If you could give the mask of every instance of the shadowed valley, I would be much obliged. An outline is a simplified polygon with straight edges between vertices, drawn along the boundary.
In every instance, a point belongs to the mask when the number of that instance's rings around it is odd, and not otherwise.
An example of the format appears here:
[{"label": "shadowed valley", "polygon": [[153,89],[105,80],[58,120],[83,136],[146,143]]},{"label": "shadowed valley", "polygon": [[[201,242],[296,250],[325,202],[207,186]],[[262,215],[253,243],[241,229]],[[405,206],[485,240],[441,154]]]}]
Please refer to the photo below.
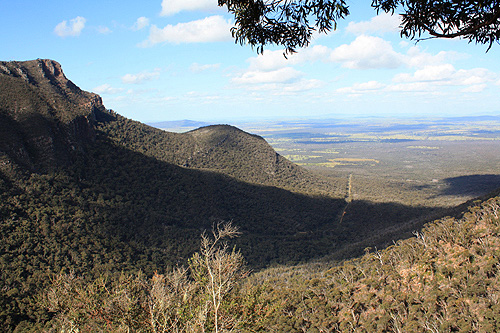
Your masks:
[{"label": "shadowed valley", "polygon": [[[399,203],[380,203],[346,199],[345,187],[329,178],[300,167],[281,156],[261,137],[227,125],[208,126],[184,133],[166,132],[125,118],[103,106],[99,96],[81,90],[65,77],[58,63],[49,59],[25,62],[1,62],[0,67],[0,243],[0,329],[4,331],[34,327],[40,328],[58,314],[38,305],[55,274],[64,272],[82,276],[88,281],[100,276],[114,277],[141,271],[147,276],[185,264],[200,246],[199,234],[223,221],[232,221],[243,234],[229,244],[238,247],[251,269],[258,270],[274,264],[296,264],[310,261],[343,260],[361,255],[366,247],[383,248],[400,238],[408,238],[428,221],[463,209],[403,205]],[[450,183],[460,185],[460,178],[450,179]]]}]

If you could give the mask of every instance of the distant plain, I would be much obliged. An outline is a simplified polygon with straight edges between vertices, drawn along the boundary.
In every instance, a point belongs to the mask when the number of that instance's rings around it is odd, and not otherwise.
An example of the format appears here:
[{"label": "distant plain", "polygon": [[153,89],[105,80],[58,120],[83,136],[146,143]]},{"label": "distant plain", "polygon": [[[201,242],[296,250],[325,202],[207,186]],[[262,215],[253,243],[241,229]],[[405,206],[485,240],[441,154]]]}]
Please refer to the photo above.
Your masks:
[{"label": "distant plain", "polygon": [[[472,117],[408,119],[396,118],[372,118],[293,120],[239,123],[235,125],[248,132],[262,136],[280,154],[291,161],[312,171],[320,173],[339,185],[337,195],[346,195],[347,181],[351,179],[351,199],[378,202],[395,202],[412,206],[445,207],[456,206],[466,201],[488,193],[500,187],[500,115]],[[171,131],[186,131],[192,123],[174,123],[168,128],[169,122],[161,124],[164,129]]]}]

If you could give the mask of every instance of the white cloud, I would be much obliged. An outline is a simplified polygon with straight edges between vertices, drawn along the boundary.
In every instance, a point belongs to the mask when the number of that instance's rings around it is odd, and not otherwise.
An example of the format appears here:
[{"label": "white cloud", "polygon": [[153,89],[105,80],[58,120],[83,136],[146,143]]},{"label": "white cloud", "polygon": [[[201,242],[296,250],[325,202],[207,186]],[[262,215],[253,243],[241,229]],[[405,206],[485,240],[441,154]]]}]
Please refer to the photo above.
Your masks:
[{"label": "white cloud", "polygon": [[467,91],[479,92],[485,89],[488,82],[494,82],[497,76],[488,70],[483,68],[476,68],[468,70],[456,70],[452,64],[442,64],[440,65],[431,65],[418,70],[412,74],[404,73],[396,75],[393,79],[394,82],[401,83],[431,83],[435,85],[462,86],[466,86]]},{"label": "white cloud", "polygon": [[68,21],[65,20],[61,22],[55,27],[54,31],[58,36],[62,37],[75,36],[79,36],[84,27],[85,27],[86,19],[80,16],[70,20],[68,26]]},{"label": "white cloud", "polygon": [[355,83],[353,86],[340,88],[336,90],[338,93],[349,94],[356,94],[370,92],[378,91],[384,88],[386,86],[385,85],[379,82],[375,81],[368,81],[370,82],[359,83]]},{"label": "white cloud", "polygon": [[285,58],[281,50],[274,51],[266,50],[264,53],[248,59],[249,67],[246,71],[234,77],[231,81],[234,84],[243,86],[247,89],[257,91],[263,91],[277,95],[294,93],[318,88],[324,85],[323,81],[315,79],[303,79],[304,73],[295,69],[290,66],[314,61],[328,59],[331,49],[317,44],[316,46],[300,50],[300,51]]},{"label": "white cloud", "polygon": [[468,70],[459,70],[454,74],[453,78],[455,84],[462,85],[482,85],[488,82],[494,82],[498,76],[484,68],[475,68]]},{"label": "white cloud", "polygon": [[361,35],[359,36],[349,45],[345,44],[340,46],[333,50],[330,57],[331,61],[343,63],[343,67],[354,69],[396,68],[402,64],[403,57],[402,55],[394,51],[390,43],[381,38],[377,37]]},{"label": "white cloud", "polygon": [[289,58],[296,63],[312,62],[317,61],[327,61],[332,51],[331,49],[325,46],[321,45],[314,45],[316,46],[309,47],[301,51],[289,56]]},{"label": "white cloud", "polygon": [[415,71],[413,75],[405,73],[398,74],[394,77],[393,81],[398,82],[417,82],[440,81],[449,80],[453,75],[456,71],[452,64],[442,64],[440,65],[433,65],[427,66],[422,69]]},{"label": "white cloud", "polygon": [[434,90],[434,86],[426,82],[412,82],[410,83],[393,84],[387,87],[387,91],[396,92],[430,92]]},{"label": "white cloud", "polygon": [[146,28],[150,23],[149,19],[145,17],[139,17],[134,24],[132,28],[132,29],[137,31]]},{"label": "white cloud", "polygon": [[319,88],[323,86],[325,82],[315,79],[301,79],[296,82],[286,85],[282,88],[283,92],[298,92],[311,90]]},{"label": "white cloud", "polygon": [[[409,49],[407,53],[403,58],[403,62],[409,67],[413,67],[418,69],[412,74],[408,73],[402,73],[394,76],[393,81],[399,83],[404,83],[401,85],[394,85],[394,90],[409,91],[413,89],[417,91],[440,89],[436,86],[450,85],[461,86],[468,86],[462,91],[471,91],[478,92],[485,88],[483,84],[495,80],[497,75],[483,68],[478,68],[467,70],[462,69],[458,70],[451,64],[454,60],[467,58],[468,55],[455,52],[445,51],[441,51],[436,54],[432,54],[422,51],[418,46],[414,46]],[[425,84],[431,89],[424,89],[419,83]]]},{"label": "white cloud", "polygon": [[263,54],[260,54],[255,57],[249,58],[248,61],[250,64],[249,68],[253,70],[264,71],[271,71],[286,67],[288,64],[287,59],[283,57],[283,52],[278,50],[276,51],[265,50]]},{"label": "white cloud", "polygon": [[478,93],[483,91],[487,88],[489,83],[493,83],[498,79],[498,75],[484,68],[477,68],[466,70],[462,69],[458,70],[451,64],[444,63],[442,64],[430,65],[416,70],[413,74],[407,73],[402,73],[394,76],[393,83],[387,86],[386,91],[391,92],[423,92],[434,95],[443,94],[446,90],[442,87],[461,87],[461,90],[454,90],[463,93]]},{"label": "white cloud", "polygon": [[405,64],[411,67],[423,68],[430,65],[441,64],[448,62],[458,57],[457,53],[451,52],[441,51],[434,55],[424,52],[417,46],[412,46],[408,51],[404,58]]},{"label": "white cloud", "polygon": [[225,20],[222,16],[211,16],[203,19],[186,23],[180,23],[176,25],[168,25],[162,29],[161,29],[152,24],[150,31],[149,38],[138,46],[145,47],[152,46],[159,43],[169,42],[170,43],[192,43],[211,42],[231,40],[232,39],[230,31],[232,24],[229,20]]},{"label": "white cloud", "polygon": [[193,102],[199,104],[211,104],[216,102],[222,99],[222,97],[218,95],[214,95],[208,94],[204,92],[194,91],[190,91],[181,97],[182,100],[189,102]]},{"label": "white cloud", "polygon": [[463,88],[461,91],[465,93],[479,93],[485,90],[487,86],[486,84],[475,84],[477,85],[473,85]]},{"label": "white cloud", "polygon": [[[260,92],[266,94],[266,96],[273,95],[273,96],[294,94],[315,89],[319,88],[324,86],[324,82],[316,79],[311,79],[299,78],[286,82],[267,82],[256,84],[249,84],[245,86],[245,90],[256,92]],[[262,97],[263,100],[269,97]]]},{"label": "white cloud", "polygon": [[296,53],[289,55],[285,58],[282,51],[279,50],[275,51],[271,51],[267,50],[263,53],[249,59],[250,67],[252,69],[267,71],[274,70],[288,66],[302,63],[328,59],[331,51],[328,47],[320,45],[316,45],[312,47],[300,50]]},{"label": "white cloud", "polygon": [[108,84],[104,84],[94,88],[93,91],[97,93],[98,94],[116,94],[121,92],[124,90],[121,88],[114,88],[110,85]]},{"label": "white cloud", "polygon": [[199,73],[210,70],[215,70],[219,68],[220,66],[220,64],[208,64],[202,65],[197,63],[193,63],[190,67],[190,71],[194,73]]},{"label": "white cloud", "polygon": [[357,35],[367,34],[379,32],[397,32],[401,22],[399,15],[392,15],[387,13],[383,13],[374,17],[370,21],[354,22],[350,22],[345,30],[348,32]]},{"label": "white cloud", "polygon": [[416,70],[413,75],[409,74],[398,74],[393,79],[393,83],[387,85],[376,81],[372,81],[361,83],[356,83],[349,87],[340,88],[336,90],[337,93],[348,94],[357,96],[368,93],[375,92],[425,93],[433,95],[444,93],[443,86],[463,86],[460,92],[477,93],[486,89],[488,81],[491,81],[491,72],[485,73],[481,69],[469,70],[455,70],[453,66],[449,64],[444,64],[437,66],[429,66],[423,69]]},{"label": "white cloud", "polygon": [[402,48],[405,48],[409,46],[410,45],[406,40],[402,40],[399,42],[399,46]]},{"label": "white cloud", "polygon": [[376,81],[370,81],[368,82],[362,83],[354,85],[358,91],[359,90],[368,91],[379,90],[385,86],[381,83]]},{"label": "white cloud", "polygon": [[279,69],[270,71],[250,70],[244,73],[238,77],[232,79],[233,83],[245,85],[252,84],[275,83],[284,83],[291,82],[300,78],[304,74],[290,67],[285,67]]},{"label": "white cloud", "polygon": [[130,84],[139,84],[145,81],[150,81],[156,79],[158,79],[160,74],[160,70],[156,69],[155,71],[151,72],[143,72],[136,74],[127,74],[125,75],[121,78],[123,83]]},{"label": "white cloud", "polygon": [[161,6],[162,6],[162,10],[160,14],[162,16],[166,16],[173,15],[182,11],[186,10],[190,11],[191,10],[196,10],[211,9],[218,8],[218,4],[217,0],[163,0]]},{"label": "white cloud", "polygon": [[98,33],[103,34],[108,34],[112,33],[112,30],[108,27],[104,26],[101,26],[97,27],[97,29]]}]

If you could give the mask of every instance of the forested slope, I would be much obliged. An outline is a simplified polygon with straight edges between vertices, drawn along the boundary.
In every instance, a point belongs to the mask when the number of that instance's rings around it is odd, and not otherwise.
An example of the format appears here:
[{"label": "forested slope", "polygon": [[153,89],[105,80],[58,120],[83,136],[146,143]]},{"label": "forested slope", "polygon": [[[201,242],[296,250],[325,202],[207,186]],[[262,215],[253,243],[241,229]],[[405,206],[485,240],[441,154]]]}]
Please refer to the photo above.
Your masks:
[{"label": "forested slope", "polygon": [[38,59],[33,61],[13,62],[0,62],[0,151],[1,169],[6,172],[12,172],[11,168],[15,169],[17,165],[30,171],[49,171],[62,166],[68,166],[75,154],[81,153],[85,145],[93,141],[95,136],[94,123],[94,111],[105,109],[99,96],[80,89],[64,76],[60,64],[54,61]]},{"label": "forested slope", "polygon": [[337,267],[329,268],[324,265],[307,265],[299,267],[279,268],[265,270],[244,281],[231,300],[232,304],[241,304],[230,310],[243,321],[241,332],[336,332],[496,332],[500,330],[500,197],[494,197],[474,206],[460,218],[445,218],[427,224],[422,232],[416,232],[415,237],[400,241],[386,250],[366,249],[368,253],[358,259],[348,261]]},{"label": "forested slope", "polygon": [[147,276],[185,262],[198,247],[200,233],[223,220],[232,220],[243,234],[233,244],[240,248],[249,265],[255,269],[275,263],[297,263],[338,252],[345,256],[357,255],[367,246],[390,244],[394,236],[386,231],[397,227],[399,238],[423,223],[424,217],[438,210],[423,207],[357,202],[340,223],[340,217],[347,203],[331,193],[331,185],[282,158],[262,139],[229,126],[208,127],[184,134],[167,133],[124,118],[105,109],[97,95],[82,91],[64,76],[58,63],[48,60],[36,60],[31,62],[2,62],[0,68],[0,200],[0,330],[8,332],[19,326],[46,321],[52,315],[38,304],[38,297],[44,294],[52,275],[61,271],[73,272],[89,280],[97,276],[143,271]]},{"label": "forested slope", "polygon": [[[98,330],[105,328],[111,331],[168,332],[236,331],[241,332],[496,332],[500,329],[500,280],[500,197],[494,197],[474,206],[459,218],[445,218],[428,224],[412,238],[399,241],[385,250],[367,249],[365,256],[336,265],[331,263],[316,263],[292,267],[281,267],[266,269],[245,278],[245,273],[239,265],[240,255],[222,246],[217,257],[205,251],[206,245],[193,257],[188,267],[156,274],[151,279],[140,274],[126,274],[114,279],[99,278],[86,282],[79,277],[69,274],[61,274],[56,277],[42,304],[54,311],[55,316],[48,326],[59,329]],[[211,276],[208,269],[224,278],[216,281],[217,292],[212,293]],[[230,282],[230,288],[225,288],[224,280]],[[219,231],[214,232],[215,240]]]},{"label": "forested slope", "polygon": [[117,144],[134,151],[139,152],[162,161],[184,167],[218,172],[249,183],[279,187],[300,193],[321,194],[340,199],[344,194],[339,187],[324,179],[287,160],[275,152],[273,148],[261,137],[247,133],[235,127],[227,125],[216,125],[203,127],[186,133],[176,133],[163,131],[132,120],[127,119],[117,114],[109,114],[106,121],[99,122],[98,128]]}]

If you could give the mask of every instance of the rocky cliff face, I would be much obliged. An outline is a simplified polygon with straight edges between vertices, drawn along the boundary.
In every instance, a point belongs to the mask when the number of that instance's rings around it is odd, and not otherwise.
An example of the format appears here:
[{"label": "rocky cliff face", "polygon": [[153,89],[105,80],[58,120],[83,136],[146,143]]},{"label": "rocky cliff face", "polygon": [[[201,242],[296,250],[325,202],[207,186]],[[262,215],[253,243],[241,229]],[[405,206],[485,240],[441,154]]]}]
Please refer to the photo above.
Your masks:
[{"label": "rocky cliff face", "polygon": [[101,98],[95,94],[83,91],[65,77],[60,64],[52,60],[38,59],[31,61],[22,61],[0,62],[0,168],[4,169],[13,163],[34,170],[51,170],[71,163],[74,154],[83,150],[86,143],[94,140],[95,136],[94,124],[96,111],[105,111]]}]

